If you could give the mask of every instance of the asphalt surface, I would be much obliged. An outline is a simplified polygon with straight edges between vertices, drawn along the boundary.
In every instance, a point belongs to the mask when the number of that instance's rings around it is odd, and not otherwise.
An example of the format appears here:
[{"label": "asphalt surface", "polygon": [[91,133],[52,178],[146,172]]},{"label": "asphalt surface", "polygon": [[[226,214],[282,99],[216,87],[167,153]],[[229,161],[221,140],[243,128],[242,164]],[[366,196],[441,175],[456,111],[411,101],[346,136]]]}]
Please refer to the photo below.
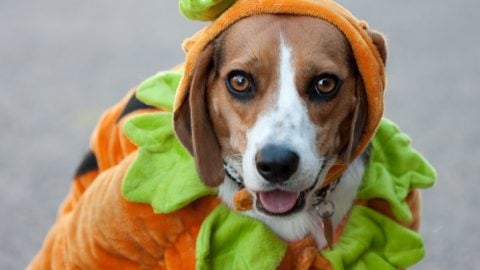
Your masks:
[{"label": "asphalt surface", "polygon": [[[20,269],[25,267],[39,248],[48,229],[54,221],[57,206],[68,192],[71,177],[84,152],[88,149],[89,135],[102,111],[119,100],[128,89],[157,71],[167,69],[182,61],[181,41],[203,25],[182,19],[177,10],[176,1],[130,0],[63,1],[58,0],[28,1],[0,0],[0,269]],[[423,262],[412,269],[480,269],[480,228],[478,184],[480,169],[480,105],[480,68],[480,20],[477,13],[480,8],[480,2],[476,0],[446,1],[425,0],[421,1],[345,0],[341,2],[357,16],[370,22],[371,27],[385,33],[389,41],[388,77],[389,83],[386,99],[386,116],[397,122],[413,139],[414,146],[424,154],[438,170],[439,179],[436,187],[425,192],[422,231],[427,245],[427,254]]]}]

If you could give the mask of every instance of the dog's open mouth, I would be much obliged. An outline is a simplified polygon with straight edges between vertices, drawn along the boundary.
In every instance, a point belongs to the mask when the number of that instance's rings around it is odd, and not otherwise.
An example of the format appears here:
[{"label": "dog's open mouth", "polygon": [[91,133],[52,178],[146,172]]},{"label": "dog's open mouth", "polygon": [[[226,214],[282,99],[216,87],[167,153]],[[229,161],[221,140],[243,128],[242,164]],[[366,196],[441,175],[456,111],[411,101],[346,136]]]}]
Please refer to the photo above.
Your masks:
[{"label": "dog's open mouth", "polygon": [[304,192],[293,192],[276,189],[271,191],[262,192],[258,192],[257,195],[256,206],[258,210],[268,215],[277,216],[284,216],[289,215],[296,212],[300,210],[304,207],[305,203]]}]

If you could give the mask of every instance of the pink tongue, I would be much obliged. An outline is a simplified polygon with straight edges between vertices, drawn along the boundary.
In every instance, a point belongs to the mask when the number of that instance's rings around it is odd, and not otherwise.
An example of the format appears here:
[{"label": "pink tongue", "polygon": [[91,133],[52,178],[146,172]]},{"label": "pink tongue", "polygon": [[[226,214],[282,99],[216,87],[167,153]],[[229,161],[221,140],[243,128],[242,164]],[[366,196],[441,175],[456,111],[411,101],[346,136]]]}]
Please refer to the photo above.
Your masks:
[{"label": "pink tongue", "polygon": [[298,192],[290,192],[279,190],[275,190],[267,192],[259,192],[259,198],[264,208],[268,211],[272,213],[284,213],[290,210],[295,206],[298,195]]}]

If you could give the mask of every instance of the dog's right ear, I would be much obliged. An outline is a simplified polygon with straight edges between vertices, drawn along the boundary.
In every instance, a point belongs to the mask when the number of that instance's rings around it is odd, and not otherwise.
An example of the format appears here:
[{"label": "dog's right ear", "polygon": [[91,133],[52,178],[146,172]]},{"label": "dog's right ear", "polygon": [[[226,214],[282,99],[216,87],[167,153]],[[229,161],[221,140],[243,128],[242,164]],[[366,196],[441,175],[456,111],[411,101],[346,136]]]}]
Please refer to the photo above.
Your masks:
[{"label": "dog's right ear", "polygon": [[188,96],[180,107],[175,111],[174,118],[174,129],[177,136],[181,142],[190,153],[194,157],[197,171],[202,181],[209,187],[215,187],[219,185],[223,182],[225,175],[220,145],[214,131],[208,111],[207,100],[207,91],[209,78],[213,71],[214,46],[210,43],[203,51],[198,58],[189,87]]}]

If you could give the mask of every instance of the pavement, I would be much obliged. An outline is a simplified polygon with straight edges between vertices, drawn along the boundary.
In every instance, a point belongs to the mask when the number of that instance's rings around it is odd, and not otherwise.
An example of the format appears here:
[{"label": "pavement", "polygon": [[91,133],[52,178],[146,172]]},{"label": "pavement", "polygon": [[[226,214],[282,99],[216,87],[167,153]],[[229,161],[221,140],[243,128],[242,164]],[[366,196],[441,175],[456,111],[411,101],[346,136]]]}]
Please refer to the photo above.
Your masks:
[{"label": "pavement", "polygon": [[[54,221],[57,207],[69,190],[70,179],[83,154],[87,151],[90,133],[102,111],[117,102],[129,88],[158,71],[167,69],[182,61],[181,41],[203,25],[187,21],[179,15],[175,1],[131,0],[119,1],[109,0],[71,1],[51,0],[35,1],[1,0],[0,5],[0,209],[0,269],[20,269],[25,267],[39,249],[47,231]],[[436,187],[423,193],[423,221],[421,232],[425,238],[427,252],[424,261],[411,269],[480,269],[480,229],[478,176],[480,172],[480,105],[480,67],[480,20],[477,13],[480,8],[480,0],[445,1],[425,0],[421,1],[341,0],[358,17],[368,20],[372,28],[380,30],[389,38],[388,83],[386,96],[386,116],[398,123],[413,139],[413,145],[426,156],[437,169],[439,177]]]}]

